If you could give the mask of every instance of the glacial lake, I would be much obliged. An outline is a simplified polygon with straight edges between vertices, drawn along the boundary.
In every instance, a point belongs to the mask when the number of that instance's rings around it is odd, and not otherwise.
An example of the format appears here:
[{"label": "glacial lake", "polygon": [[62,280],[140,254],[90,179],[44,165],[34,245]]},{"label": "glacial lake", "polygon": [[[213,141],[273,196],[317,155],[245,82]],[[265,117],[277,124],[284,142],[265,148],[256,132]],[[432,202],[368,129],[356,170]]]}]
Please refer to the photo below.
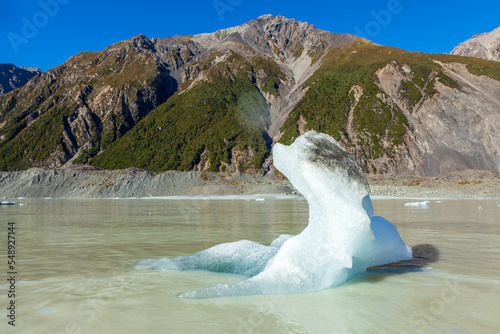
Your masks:
[{"label": "glacial lake", "polygon": [[11,300],[8,296],[7,240],[8,222],[16,222],[16,327],[11,329],[5,316],[0,320],[0,333],[339,333],[500,333],[500,202],[493,200],[431,200],[429,207],[404,207],[413,200],[395,199],[374,199],[375,213],[391,221],[398,229],[404,241],[410,246],[423,245],[434,250],[432,258],[419,271],[382,269],[374,270],[339,287],[311,294],[237,297],[199,300],[187,300],[176,297],[183,291],[243,280],[243,276],[196,271],[182,272],[140,269],[131,264],[135,260],[188,255],[220,243],[246,239],[268,244],[281,234],[297,234],[306,226],[308,218],[307,202],[299,197],[246,196],[233,198],[87,200],[9,199],[19,203],[11,206],[0,206],[0,306],[4,315]]}]

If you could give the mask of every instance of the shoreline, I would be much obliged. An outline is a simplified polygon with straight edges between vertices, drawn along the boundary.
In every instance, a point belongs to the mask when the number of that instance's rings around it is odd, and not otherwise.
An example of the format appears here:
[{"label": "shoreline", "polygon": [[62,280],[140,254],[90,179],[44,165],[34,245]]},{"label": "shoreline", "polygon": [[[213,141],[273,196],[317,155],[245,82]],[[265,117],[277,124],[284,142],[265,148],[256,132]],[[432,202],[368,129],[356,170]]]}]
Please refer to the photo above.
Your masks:
[{"label": "shoreline", "polygon": [[451,173],[445,176],[437,177],[426,177],[404,176],[369,175],[367,179],[370,185],[372,198],[388,197],[414,199],[434,199],[438,200],[443,199],[489,199],[500,200],[500,174],[490,171],[468,170]]},{"label": "shoreline", "polygon": [[[278,178],[274,173],[263,176],[253,176],[249,174],[228,174],[192,171],[188,172],[171,171],[162,173],[155,173],[133,168],[112,171],[83,166],[74,168],[59,169],[35,168],[20,172],[0,172],[0,199],[29,199],[33,198],[74,199],[159,199],[209,198],[224,197],[229,199],[241,196],[245,198],[255,198],[268,196],[290,198],[298,193],[287,180]],[[399,175],[395,176],[385,175],[366,175],[371,190],[370,195],[372,199],[409,199],[432,200],[455,199],[485,199],[500,200],[500,174],[489,171],[468,170],[452,173],[443,177],[422,177]]]}]

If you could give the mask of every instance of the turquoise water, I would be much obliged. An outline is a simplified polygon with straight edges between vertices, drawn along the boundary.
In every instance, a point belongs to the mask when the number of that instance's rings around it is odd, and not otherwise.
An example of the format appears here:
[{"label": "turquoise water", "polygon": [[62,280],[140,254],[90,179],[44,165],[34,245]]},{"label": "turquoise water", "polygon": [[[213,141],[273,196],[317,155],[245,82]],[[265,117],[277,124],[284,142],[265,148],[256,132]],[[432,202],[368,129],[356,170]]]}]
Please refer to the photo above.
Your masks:
[{"label": "turquoise water", "polygon": [[[82,200],[12,200],[30,205],[0,206],[0,307],[5,310],[10,300],[7,296],[7,222],[16,221],[16,256],[17,260],[16,291],[16,333],[494,333],[500,332],[500,207],[496,201],[454,200],[431,201],[429,208],[405,207],[406,200],[374,200],[375,214],[384,216],[396,225],[408,245],[428,245],[436,252],[423,271],[409,271],[379,268],[340,287],[311,294],[276,296],[258,296],[197,300],[178,299],[177,295],[182,291],[242,280],[241,276],[197,271],[187,272],[157,271],[135,268],[131,262],[142,259],[188,255],[220,243],[247,239],[267,244],[281,234],[297,234],[304,228],[308,218],[307,203],[298,197],[276,198],[266,196],[264,201],[251,196],[238,198],[186,199]],[[0,332],[11,329],[5,317],[0,323]]]}]

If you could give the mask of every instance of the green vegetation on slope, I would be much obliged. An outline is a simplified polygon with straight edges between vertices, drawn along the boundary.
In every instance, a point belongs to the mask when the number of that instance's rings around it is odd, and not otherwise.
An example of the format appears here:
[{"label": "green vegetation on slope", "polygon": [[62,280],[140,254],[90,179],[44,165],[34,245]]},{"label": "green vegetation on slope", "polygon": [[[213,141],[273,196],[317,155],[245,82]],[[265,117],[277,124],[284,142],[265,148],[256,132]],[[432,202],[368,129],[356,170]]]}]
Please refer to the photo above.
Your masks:
[{"label": "green vegetation on slope", "polygon": [[104,168],[113,169],[125,168],[133,166],[157,172],[169,170],[190,170],[200,163],[203,170],[209,162],[209,171],[223,171],[226,164],[237,163],[239,171],[259,168],[269,153],[269,147],[264,138],[264,129],[268,126],[269,114],[266,102],[255,82],[255,77],[260,71],[262,90],[276,95],[279,81],[285,79],[285,75],[277,65],[268,59],[256,57],[250,62],[236,52],[231,52],[225,61],[210,67],[210,62],[205,62],[206,81],[199,82],[188,90],[177,93],[165,103],[151,112],[128,133],[107,147],[106,150],[91,160],[90,164]]},{"label": "green vegetation on slope", "polygon": [[[410,52],[390,47],[385,47],[361,40],[330,52],[325,58],[321,67],[308,81],[305,85],[308,89],[303,99],[292,111],[280,130],[284,133],[280,141],[289,145],[299,134],[299,121],[302,116],[306,122],[306,129],[327,133],[347,146],[356,146],[367,159],[376,159],[382,156],[393,157],[393,147],[403,143],[403,138],[409,126],[408,121],[402,111],[396,106],[392,106],[384,102],[385,93],[377,86],[378,80],[376,72],[390,63],[400,68],[406,65],[411,71],[401,85],[398,93],[406,103],[410,113],[417,104],[436,93],[434,86],[436,81],[455,89],[461,89],[460,85],[444,73],[441,67],[435,60],[443,62],[461,62],[467,64],[468,69],[478,74],[488,75],[493,78],[500,78],[500,64],[483,60],[444,55],[434,55]],[[363,92],[357,103],[351,90],[355,86],[360,86]],[[353,109],[351,131],[348,130],[350,109]]]},{"label": "green vegetation on slope", "polygon": [[[65,163],[84,141],[83,137],[90,138],[86,144],[88,148],[81,153],[74,163],[85,163],[134,126],[136,121],[130,116],[130,111],[124,106],[126,101],[129,106],[135,103],[138,109],[138,117],[152,108],[152,102],[158,95],[154,83],[158,70],[153,58],[138,54],[131,46],[130,41],[124,41],[99,52],[84,52],[71,57],[68,62],[57,67],[37,78],[30,88],[23,87],[0,97],[0,170],[21,170],[36,166],[59,165]],[[88,105],[104,105],[117,98],[117,103],[108,108],[102,120]],[[85,113],[86,121],[78,126],[70,123]],[[108,92],[102,98],[98,95],[104,92]],[[89,130],[90,135],[81,135]]]},{"label": "green vegetation on slope", "polygon": [[[20,170],[35,166],[61,165],[80,149],[80,155],[74,163],[89,163],[106,168],[125,168],[133,166],[157,171],[193,169],[196,164],[208,162],[212,171],[223,170],[225,163],[236,162],[241,170],[260,167],[270,150],[262,132],[269,124],[269,112],[261,92],[278,96],[280,82],[288,80],[286,75],[272,59],[255,55],[250,61],[232,50],[222,63],[214,64],[221,51],[215,52],[203,61],[188,65],[191,80],[183,84],[179,92],[136,125],[138,121],[168,96],[164,92],[158,93],[157,77],[159,69],[153,57],[135,51],[130,41],[123,41],[100,52],[79,53],[64,64],[39,77],[29,88],[21,88],[0,97],[0,170]],[[307,93],[292,111],[281,129],[284,133],[281,142],[289,144],[299,135],[299,123],[307,122],[304,127],[329,134],[368,160],[394,156],[394,147],[403,144],[409,125],[404,113],[411,114],[427,98],[436,93],[435,84],[439,82],[454,89],[463,89],[458,83],[444,73],[439,62],[463,62],[471,73],[500,80],[500,63],[473,58],[415,53],[359,41],[328,52],[320,68],[306,83]],[[379,87],[376,72],[390,63],[407,74],[397,92],[402,101],[404,112],[397,106],[386,103],[387,97]],[[317,49],[308,51],[315,64],[327,49],[327,42],[321,42]],[[192,56],[189,52],[175,52],[170,60],[183,63]],[[294,57],[298,57],[305,51],[299,43],[291,47]],[[362,94],[358,97],[352,89],[358,85]],[[130,105],[137,109],[132,118]],[[198,76],[204,70],[207,76]],[[206,82],[196,82],[203,77]],[[184,91],[194,83],[194,88]],[[281,49],[275,52],[281,56]]]},{"label": "green vegetation on slope", "polygon": [[[307,122],[307,128],[326,133],[338,140],[344,139],[346,145],[353,145],[358,138],[349,138],[347,131],[348,116],[355,103],[353,93],[349,94],[352,87],[357,85],[362,88],[363,93],[354,110],[353,117],[353,123],[354,129],[366,134],[366,138],[376,143],[388,132],[389,139],[396,143],[400,143],[405,132],[402,130],[407,121],[403,114],[396,108],[390,108],[383,103],[377,95],[383,93],[376,85],[375,72],[393,60],[394,56],[380,57],[378,46],[371,50],[371,44],[357,43],[334,51],[330,53],[320,69],[308,81],[309,88],[304,99],[294,108],[289,117],[281,129],[284,133],[281,141],[287,144],[291,143],[298,135],[297,121],[302,114]],[[413,100],[419,97],[420,92],[414,85],[423,85],[429,72],[416,71],[412,82],[408,83],[408,99]],[[432,63],[433,67],[439,68],[439,65]]]},{"label": "green vegetation on slope", "polygon": [[200,162],[202,153],[208,151],[209,171],[219,171],[222,162],[230,163],[233,147],[242,151],[255,151],[250,165],[239,166],[240,169],[259,168],[269,152],[262,135],[261,129],[267,113],[265,100],[257,89],[250,81],[236,77],[231,81],[220,75],[214,77],[214,82],[198,84],[188,91],[173,97],[164,104],[154,110],[123,137],[112,144],[102,153],[90,161],[92,165],[112,169],[126,168],[132,166],[158,172],[169,170],[190,170]]},{"label": "green vegetation on slope", "polygon": [[25,129],[22,136],[17,136],[11,140],[8,144],[0,146],[0,170],[23,170],[35,166],[41,166],[45,159],[57,148],[62,149],[62,141],[61,134],[63,130],[63,119],[69,115],[67,108],[55,109],[50,115],[46,114],[41,116],[33,125]]},{"label": "green vegetation on slope", "polygon": [[279,85],[281,80],[285,80],[286,76],[275,62],[269,59],[261,57],[254,57],[252,60],[252,64],[254,68],[255,73],[260,72],[258,71],[263,70],[266,76],[262,89],[262,91],[268,92],[275,96],[279,96],[278,89]]},{"label": "green vegetation on slope", "polygon": [[[500,62],[488,62],[487,65],[489,66],[485,66],[485,64],[481,64],[481,62],[478,58],[478,61],[476,62],[471,63],[467,65],[467,68],[470,73],[477,75],[484,75],[492,78],[496,80],[500,81]],[[493,64],[496,63],[498,64]]]}]

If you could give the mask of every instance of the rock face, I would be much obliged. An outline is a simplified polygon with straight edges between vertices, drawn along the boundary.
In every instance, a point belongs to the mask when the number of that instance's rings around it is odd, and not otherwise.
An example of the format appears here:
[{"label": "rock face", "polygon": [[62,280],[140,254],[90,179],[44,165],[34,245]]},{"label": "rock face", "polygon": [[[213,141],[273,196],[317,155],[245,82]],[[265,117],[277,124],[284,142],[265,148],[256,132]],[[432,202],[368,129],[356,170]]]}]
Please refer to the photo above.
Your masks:
[{"label": "rock face", "polygon": [[285,18],[281,16],[264,15],[255,20],[243,25],[223,30],[210,34],[202,34],[193,37],[193,41],[198,43],[211,52],[215,50],[226,53],[228,49],[235,50],[235,43],[237,52],[249,59],[257,55],[271,59],[277,64],[284,75],[280,80],[274,83],[276,92],[272,89],[266,92],[270,74],[265,71],[257,73],[257,84],[264,92],[264,96],[269,106],[270,114],[269,123],[266,130],[271,138],[279,137],[279,130],[291,109],[298,103],[305,93],[300,89],[305,82],[319,67],[322,59],[328,51],[345,45],[354,42],[357,37],[346,34],[337,34],[320,30],[307,23]]},{"label": "rock face", "polygon": [[271,139],[279,135],[279,128],[283,123],[287,115],[303,96],[302,85],[320,66],[321,60],[328,51],[353,42],[357,37],[347,34],[336,34],[318,29],[312,25],[280,16],[265,15],[242,25],[209,33],[185,37],[171,37],[151,40],[157,50],[172,69],[172,74],[179,84],[183,83],[188,84],[188,89],[200,81],[208,80],[206,71],[220,63],[225,62],[235,53],[250,61],[260,58],[270,62],[275,71],[271,70],[268,66],[264,66],[251,74],[257,86],[262,93],[268,104],[270,115],[265,129]]},{"label": "rock face", "polygon": [[142,34],[130,40],[113,45],[100,52],[88,52],[75,55],[63,64],[36,77],[20,89],[4,95],[0,99],[0,168],[6,170],[15,170],[33,167],[58,167],[76,159],[85,162],[129,130],[151,110],[163,103],[178,87],[163,64],[149,49],[153,45]]},{"label": "rock face", "polygon": [[42,73],[41,69],[35,68],[27,68],[22,66],[18,67],[14,65],[9,63],[10,64],[0,64],[0,95],[4,94],[10,91],[20,87],[24,85],[32,78],[37,75]]},{"label": "rock face", "polygon": [[409,122],[410,128],[407,133],[408,169],[417,171],[419,175],[435,176],[463,169],[472,169],[500,171],[500,138],[497,133],[500,122],[500,82],[485,76],[472,75],[463,63],[444,63],[438,62],[445,74],[461,86],[452,88],[438,81],[434,85],[434,91],[432,96],[424,96],[413,106],[409,106],[401,94],[396,93],[408,78],[408,73],[403,69],[397,69],[392,62],[378,72],[379,86],[387,95],[387,102],[398,106],[406,116]]},{"label": "rock face", "polygon": [[171,170],[227,172],[273,173],[271,147],[277,141],[288,144],[309,129],[331,135],[354,157],[365,172],[377,174],[408,174],[433,176],[457,170],[476,169],[500,170],[500,142],[494,130],[500,128],[500,66],[498,62],[446,55],[430,55],[381,46],[353,36],[322,31],[309,24],[280,16],[265,15],[242,25],[207,34],[148,39],[143,34],[115,44],[101,51],[76,54],[61,65],[35,77],[23,87],[0,96],[0,170],[13,171],[37,167],[67,167],[73,164],[87,164],[108,169],[142,168],[156,172]]},{"label": "rock face", "polygon": [[455,55],[479,58],[489,60],[500,61],[500,27],[488,33],[484,33],[473,36],[472,38],[462,43],[456,47],[452,50],[451,54]]},{"label": "rock face", "polygon": [[[500,80],[500,66],[495,62],[481,62],[481,70],[475,59],[463,58],[463,63],[458,63],[461,59],[457,57],[413,53],[359,41],[331,53],[312,78],[305,97],[290,114],[283,128],[282,142],[288,143],[304,131],[313,130],[328,133],[338,140],[357,160],[365,172],[377,174],[410,174],[422,176],[437,176],[458,170],[473,169],[500,170],[500,140],[495,133],[500,123]],[[491,77],[478,74],[478,73],[491,73]]]}]

